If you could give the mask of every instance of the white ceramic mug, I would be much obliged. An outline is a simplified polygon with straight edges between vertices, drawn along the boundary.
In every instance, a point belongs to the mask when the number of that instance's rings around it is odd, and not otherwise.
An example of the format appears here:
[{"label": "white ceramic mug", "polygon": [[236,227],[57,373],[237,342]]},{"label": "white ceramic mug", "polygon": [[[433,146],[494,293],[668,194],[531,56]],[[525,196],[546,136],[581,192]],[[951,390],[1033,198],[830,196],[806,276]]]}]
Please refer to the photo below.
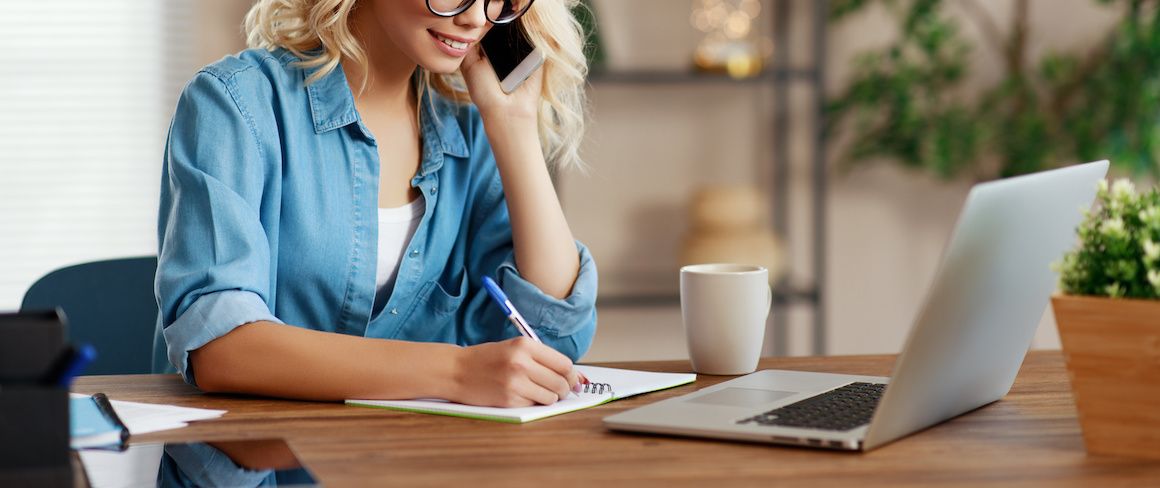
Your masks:
[{"label": "white ceramic mug", "polygon": [[682,314],[690,357],[694,371],[705,374],[722,375],[746,374],[755,371],[762,350],[767,318],[770,311],[772,296],[767,269],[762,266],[734,264],[700,264],[681,267],[680,286]]}]

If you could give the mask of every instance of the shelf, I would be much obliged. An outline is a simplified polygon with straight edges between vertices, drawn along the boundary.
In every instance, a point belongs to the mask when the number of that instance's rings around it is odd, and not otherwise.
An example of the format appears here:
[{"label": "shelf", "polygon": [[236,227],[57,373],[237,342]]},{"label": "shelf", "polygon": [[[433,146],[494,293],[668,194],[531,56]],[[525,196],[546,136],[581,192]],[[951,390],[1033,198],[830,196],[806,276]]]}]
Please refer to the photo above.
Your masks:
[{"label": "shelf", "polygon": [[[680,306],[680,294],[659,292],[651,293],[627,295],[599,296],[597,300],[597,307],[655,307]],[[779,305],[803,303],[808,304],[816,304],[819,296],[816,288],[778,288],[773,291],[773,305]]]},{"label": "shelf", "polygon": [[[791,224],[789,210],[790,181],[795,178],[791,169],[790,128],[800,126],[804,121],[796,121],[790,109],[791,92],[798,83],[811,86],[812,117],[809,142],[812,147],[811,164],[809,169],[811,186],[809,212],[812,223],[807,245],[816,250],[809,263],[811,280],[806,286],[780,285],[774,292],[774,304],[804,304],[812,309],[812,354],[825,355],[827,342],[826,317],[826,261],[827,167],[825,127],[826,27],[830,1],[796,2],[792,0],[763,0],[763,5],[772,6],[773,56],[765,70],[750,78],[734,79],[723,73],[705,73],[686,68],[592,69],[588,81],[590,87],[614,85],[629,88],[708,86],[772,87],[772,127],[770,144],[773,167],[771,174],[771,212],[774,231],[789,243]],[[610,307],[679,307],[680,299],[670,280],[662,289],[645,289],[641,287],[625,287],[597,298],[597,306]],[[772,307],[770,343],[775,356],[789,353],[789,307]],[[792,13],[794,4],[809,6],[811,28],[807,39],[791,35],[791,19],[799,18]],[[809,39],[811,63],[804,67],[792,65],[789,46]]]},{"label": "shelf", "polygon": [[745,78],[733,78],[721,73],[712,73],[691,71],[653,69],[631,70],[608,70],[594,69],[589,75],[590,82],[594,84],[688,84],[711,83],[731,83],[756,84],[793,79],[804,80],[812,80],[818,75],[815,69],[771,69],[754,76]]}]

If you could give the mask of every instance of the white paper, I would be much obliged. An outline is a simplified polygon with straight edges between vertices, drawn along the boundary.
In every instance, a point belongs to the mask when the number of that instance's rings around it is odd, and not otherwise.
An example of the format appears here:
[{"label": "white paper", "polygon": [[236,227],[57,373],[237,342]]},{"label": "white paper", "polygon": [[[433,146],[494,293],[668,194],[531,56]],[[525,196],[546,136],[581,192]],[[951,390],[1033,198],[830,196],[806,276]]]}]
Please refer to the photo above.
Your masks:
[{"label": "white paper", "polygon": [[164,444],[142,444],[131,447],[125,452],[94,450],[82,450],[78,452],[84,468],[86,476],[92,488],[154,488],[157,484],[157,480]]},{"label": "white paper", "polygon": [[[227,410],[214,410],[145,403],[111,400],[111,404],[118,416],[129,430],[131,435],[136,435],[185,427],[189,422],[217,418],[225,414]],[[89,396],[75,393],[71,396],[84,398]]]},{"label": "white paper", "polygon": [[426,413],[436,413],[521,423],[591,407],[609,401],[689,383],[695,380],[696,374],[660,373],[579,365],[575,367],[593,383],[605,383],[611,386],[613,392],[600,394],[570,394],[565,398],[553,404],[511,408],[485,407],[459,404],[442,400],[347,400],[348,404],[355,405],[420,411]]}]

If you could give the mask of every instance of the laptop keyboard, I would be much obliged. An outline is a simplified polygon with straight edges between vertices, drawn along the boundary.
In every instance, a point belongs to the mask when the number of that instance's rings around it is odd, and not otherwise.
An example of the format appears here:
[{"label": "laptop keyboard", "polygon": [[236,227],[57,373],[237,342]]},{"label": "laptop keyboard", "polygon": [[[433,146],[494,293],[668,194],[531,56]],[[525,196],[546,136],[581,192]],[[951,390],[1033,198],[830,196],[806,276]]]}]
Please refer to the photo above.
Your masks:
[{"label": "laptop keyboard", "polygon": [[861,382],[856,382],[749,418],[738,420],[738,424],[755,423],[761,425],[793,427],[840,431],[849,430],[869,423],[886,385]]}]

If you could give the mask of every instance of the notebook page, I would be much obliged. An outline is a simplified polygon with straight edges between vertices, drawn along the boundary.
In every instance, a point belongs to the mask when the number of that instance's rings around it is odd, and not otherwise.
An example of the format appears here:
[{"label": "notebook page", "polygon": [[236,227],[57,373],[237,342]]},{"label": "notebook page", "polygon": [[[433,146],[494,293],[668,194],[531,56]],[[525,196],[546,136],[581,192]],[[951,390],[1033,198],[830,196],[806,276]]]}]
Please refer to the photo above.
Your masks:
[{"label": "notebook page", "polygon": [[552,405],[508,408],[471,406],[435,399],[405,400],[346,400],[347,405],[382,408],[432,414],[454,416],[513,423],[522,423],[596,406],[616,399],[673,387],[693,382],[696,374],[674,373],[657,373],[581,365],[576,365],[577,369],[594,382],[611,384],[612,393],[594,394],[584,393],[571,395]]},{"label": "notebook page", "polygon": [[671,388],[693,382],[696,378],[696,374],[686,373],[661,373],[611,368],[583,365],[577,365],[576,369],[580,371],[592,382],[606,383],[612,386],[614,399],[618,399],[659,390]]},{"label": "notebook page", "polygon": [[550,405],[504,408],[467,405],[435,399],[413,400],[346,400],[347,404],[352,405],[373,407],[471,418],[512,423],[521,423],[592,407],[612,400],[611,394],[582,394],[570,394],[564,399]]}]

